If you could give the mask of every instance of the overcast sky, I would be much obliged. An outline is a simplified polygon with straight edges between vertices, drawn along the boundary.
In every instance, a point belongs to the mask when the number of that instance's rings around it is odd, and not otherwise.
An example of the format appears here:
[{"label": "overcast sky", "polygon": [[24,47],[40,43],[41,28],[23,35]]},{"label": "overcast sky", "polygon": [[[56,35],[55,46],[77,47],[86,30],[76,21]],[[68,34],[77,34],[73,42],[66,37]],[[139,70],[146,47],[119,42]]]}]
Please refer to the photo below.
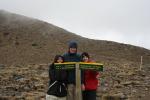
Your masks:
[{"label": "overcast sky", "polygon": [[37,18],[48,22],[72,32],[88,38],[103,40],[108,40],[135,45],[144,47],[150,49],[150,0],[0,0],[0,9],[6,10],[15,13],[20,14],[31,17]]}]

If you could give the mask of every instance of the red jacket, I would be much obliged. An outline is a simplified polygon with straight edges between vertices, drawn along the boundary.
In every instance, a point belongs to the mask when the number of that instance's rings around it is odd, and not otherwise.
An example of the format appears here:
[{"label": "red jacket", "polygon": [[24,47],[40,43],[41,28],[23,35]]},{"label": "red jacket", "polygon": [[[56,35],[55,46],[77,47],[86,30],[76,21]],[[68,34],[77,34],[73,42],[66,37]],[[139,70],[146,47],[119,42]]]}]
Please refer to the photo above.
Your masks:
[{"label": "red jacket", "polygon": [[96,90],[98,86],[98,81],[97,77],[98,73],[97,71],[87,70],[85,70],[84,73],[84,80],[85,90]]}]

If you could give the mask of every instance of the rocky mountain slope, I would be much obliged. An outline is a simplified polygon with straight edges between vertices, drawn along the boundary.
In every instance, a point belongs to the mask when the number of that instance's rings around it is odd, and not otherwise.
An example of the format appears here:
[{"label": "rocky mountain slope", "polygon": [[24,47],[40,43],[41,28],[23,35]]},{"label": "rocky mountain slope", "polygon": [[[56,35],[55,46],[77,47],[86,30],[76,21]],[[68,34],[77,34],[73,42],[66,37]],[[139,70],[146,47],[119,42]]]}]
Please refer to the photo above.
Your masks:
[{"label": "rocky mountain slope", "polygon": [[[124,100],[130,99],[131,100],[148,100],[150,93],[150,50],[143,48],[125,44],[118,43],[110,41],[95,40],[84,38],[75,34],[53,25],[39,20],[20,15],[15,14],[0,10],[0,98],[8,100],[16,99],[34,100],[39,100],[44,98],[48,83],[48,64],[52,62],[53,59],[56,54],[62,54],[68,50],[67,44],[71,40],[76,40],[79,45],[78,51],[81,52],[85,51],[90,53],[92,58],[96,61],[103,63],[105,67],[100,79],[101,83],[101,87],[99,87],[97,94],[99,96],[104,98],[102,99],[110,100],[106,98],[121,98]],[[143,65],[142,70],[139,70],[141,56],[143,56]]]}]

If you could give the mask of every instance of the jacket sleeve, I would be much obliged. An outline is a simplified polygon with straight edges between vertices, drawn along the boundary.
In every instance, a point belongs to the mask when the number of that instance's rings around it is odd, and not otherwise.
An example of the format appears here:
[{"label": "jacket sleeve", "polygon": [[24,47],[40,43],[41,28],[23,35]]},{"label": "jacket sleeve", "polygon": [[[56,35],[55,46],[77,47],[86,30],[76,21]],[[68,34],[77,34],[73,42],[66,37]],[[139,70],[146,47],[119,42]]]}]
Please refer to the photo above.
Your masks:
[{"label": "jacket sleeve", "polygon": [[55,81],[55,74],[54,63],[50,65],[49,68],[49,73],[50,83]]}]

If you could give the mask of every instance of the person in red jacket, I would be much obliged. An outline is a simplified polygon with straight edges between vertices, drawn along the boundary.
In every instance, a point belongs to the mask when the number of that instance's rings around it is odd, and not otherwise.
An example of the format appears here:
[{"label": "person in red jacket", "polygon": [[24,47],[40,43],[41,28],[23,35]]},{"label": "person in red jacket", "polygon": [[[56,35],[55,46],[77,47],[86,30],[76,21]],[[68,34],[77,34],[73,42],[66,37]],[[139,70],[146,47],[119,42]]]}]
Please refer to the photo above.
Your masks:
[{"label": "person in red jacket", "polygon": [[[91,70],[85,70],[84,73],[84,87],[85,85],[84,89],[85,88],[83,92],[83,100],[96,100],[96,91],[98,86],[98,82],[99,72]],[[90,60],[90,57],[88,53],[87,52],[83,52],[81,55],[83,63],[84,62],[89,63],[93,62]]]}]

